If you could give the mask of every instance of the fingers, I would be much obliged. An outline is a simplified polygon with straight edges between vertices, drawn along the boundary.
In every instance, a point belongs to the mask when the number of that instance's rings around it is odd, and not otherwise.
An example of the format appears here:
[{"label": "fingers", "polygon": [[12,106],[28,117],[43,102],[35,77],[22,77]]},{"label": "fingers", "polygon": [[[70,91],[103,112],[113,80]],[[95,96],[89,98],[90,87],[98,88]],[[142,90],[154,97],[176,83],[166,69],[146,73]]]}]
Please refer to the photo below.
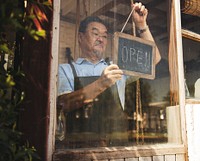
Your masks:
[{"label": "fingers", "polygon": [[107,78],[111,80],[113,83],[116,82],[116,81],[121,79],[122,77],[123,72],[120,70],[111,70],[113,71],[109,71],[109,74],[108,72]]},{"label": "fingers", "polygon": [[140,9],[140,12],[145,13],[146,8],[145,7],[143,4]]},{"label": "fingers", "polygon": [[137,2],[133,4],[132,5],[133,9],[134,7],[134,11],[135,11],[141,16],[147,15],[148,11],[145,7],[141,2],[137,3]]},{"label": "fingers", "polygon": [[119,70],[113,70],[109,71],[111,75],[118,75],[116,74],[122,75],[123,74],[122,70],[118,69]]},{"label": "fingers", "polygon": [[115,64],[111,64],[113,65],[109,65],[105,70],[105,72],[109,74],[114,76],[117,75],[122,75],[123,73],[121,69],[119,69],[119,67]]},{"label": "fingers", "polygon": [[111,64],[113,65],[108,65],[110,66],[106,67],[102,74],[101,79],[102,83],[107,87],[113,85],[116,81],[121,79],[122,77],[123,71],[120,69],[119,68],[116,64]]},{"label": "fingers", "polygon": [[141,29],[142,27],[142,29],[146,27],[147,25],[147,21],[146,21],[147,19],[148,11],[145,7],[141,2],[137,3],[137,2],[133,4],[132,3],[133,12],[132,17],[133,15],[133,20],[137,28]]},{"label": "fingers", "polygon": [[118,65],[114,64],[112,64],[107,67],[108,70],[112,70],[119,69]]}]

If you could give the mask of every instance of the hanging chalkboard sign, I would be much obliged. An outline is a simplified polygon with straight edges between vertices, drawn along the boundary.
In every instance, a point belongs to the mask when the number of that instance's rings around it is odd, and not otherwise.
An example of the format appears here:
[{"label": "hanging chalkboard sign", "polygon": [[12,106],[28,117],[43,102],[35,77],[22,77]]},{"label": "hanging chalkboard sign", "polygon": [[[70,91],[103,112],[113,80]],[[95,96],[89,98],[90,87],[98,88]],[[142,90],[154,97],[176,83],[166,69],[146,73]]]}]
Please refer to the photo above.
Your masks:
[{"label": "hanging chalkboard sign", "polygon": [[156,47],[154,42],[149,41],[130,35],[118,32],[117,31],[114,35],[114,49],[113,62],[118,65],[120,69],[122,69],[125,74],[128,75],[133,76],[137,76],[141,78],[154,79],[155,77],[155,51]]}]

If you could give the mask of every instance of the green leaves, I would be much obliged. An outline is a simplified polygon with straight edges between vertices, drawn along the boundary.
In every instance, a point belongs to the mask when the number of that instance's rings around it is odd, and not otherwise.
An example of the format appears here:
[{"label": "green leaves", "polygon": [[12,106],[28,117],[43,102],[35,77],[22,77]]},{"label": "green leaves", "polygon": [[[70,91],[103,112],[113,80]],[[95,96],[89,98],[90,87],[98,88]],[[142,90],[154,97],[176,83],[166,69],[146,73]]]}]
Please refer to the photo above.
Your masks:
[{"label": "green leaves", "polygon": [[44,0],[40,1],[34,0],[27,0],[27,7],[22,5],[24,5],[24,1],[16,0],[8,0],[4,1],[0,0],[0,22],[4,22],[0,24],[0,32],[11,31],[19,31],[23,34],[26,33],[28,34],[36,40],[38,40],[41,38],[45,38],[46,36],[46,32],[43,28],[42,25],[44,22],[48,22],[46,11],[48,9],[52,9],[52,4],[51,0]]},{"label": "green leaves", "polygon": [[34,31],[36,30],[32,30],[31,29],[30,34],[35,40],[39,40],[41,37],[45,38],[46,36],[46,31],[44,30]]},{"label": "green leaves", "polygon": [[[38,155],[36,154],[36,150],[34,147],[30,147],[29,143],[27,141],[24,145],[19,142],[20,138],[22,137],[22,133],[9,129],[2,129],[4,130],[0,130],[0,161],[27,161],[38,160],[40,159]],[[19,146],[20,145],[22,146]]]},{"label": "green leaves", "polygon": [[25,34],[31,37],[36,40],[44,39],[46,36],[46,32],[44,28],[43,23],[48,23],[48,19],[46,13],[46,9],[51,9],[52,5],[52,0],[26,0],[27,6],[23,4],[25,4],[25,0],[0,0],[0,66],[0,161],[27,161],[38,160],[39,158],[34,147],[31,147],[26,141],[25,144],[22,140],[22,133],[18,131],[17,127],[19,114],[22,109],[21,104],[25,97],[25,93],[18,87],[22,78],[25,77],[22,71],[20,71],[20,65],[16,68],[13,67],[15,57],[22,55],[21,50],[16,50],[16,35],[20,35],[23,44],[23,37]]},{"label": "green leaves", "polygon": [[10,50],[10,49],[6,43],[2,43],[4,44],[0,44],[0,51],[5,53],[12,54],[13,54],[12,50]]}]

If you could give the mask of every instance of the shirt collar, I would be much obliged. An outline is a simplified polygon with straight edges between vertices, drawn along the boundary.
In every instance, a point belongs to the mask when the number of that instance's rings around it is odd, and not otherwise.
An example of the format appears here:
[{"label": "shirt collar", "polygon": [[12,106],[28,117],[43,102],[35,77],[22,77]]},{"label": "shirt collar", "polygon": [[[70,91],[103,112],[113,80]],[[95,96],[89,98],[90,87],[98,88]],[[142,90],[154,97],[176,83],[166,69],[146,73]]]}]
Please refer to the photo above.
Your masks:
[{"label": "shirt collar", "polygon": [[[80,64],[78,65],[85,63],[87,63],[94,64],[84,58],[79,58],[76,60],[76,64]],[[94,65],[98,64],[102,62],[105,64],[107,64],[103,58],[101,60],[95,64]]]}]

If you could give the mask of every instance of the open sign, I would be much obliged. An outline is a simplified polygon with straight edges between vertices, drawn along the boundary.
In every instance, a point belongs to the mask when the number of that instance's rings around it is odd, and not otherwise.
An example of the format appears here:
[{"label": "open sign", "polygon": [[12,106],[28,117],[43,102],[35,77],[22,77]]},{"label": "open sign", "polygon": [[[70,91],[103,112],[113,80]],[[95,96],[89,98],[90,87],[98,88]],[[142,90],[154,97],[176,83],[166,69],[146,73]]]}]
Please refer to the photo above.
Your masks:
[{"label": "open sign", "polygon": [[155,78],[155,53],[156,47],[155,43],[150,41],[146,40],[126,34],[118,32],[117,31],[114,35],[114,49],[113,62],[118,65],[120,69],[124,70],[124,74],[134,76],[138,76],[142,78],[153,79]]}]

